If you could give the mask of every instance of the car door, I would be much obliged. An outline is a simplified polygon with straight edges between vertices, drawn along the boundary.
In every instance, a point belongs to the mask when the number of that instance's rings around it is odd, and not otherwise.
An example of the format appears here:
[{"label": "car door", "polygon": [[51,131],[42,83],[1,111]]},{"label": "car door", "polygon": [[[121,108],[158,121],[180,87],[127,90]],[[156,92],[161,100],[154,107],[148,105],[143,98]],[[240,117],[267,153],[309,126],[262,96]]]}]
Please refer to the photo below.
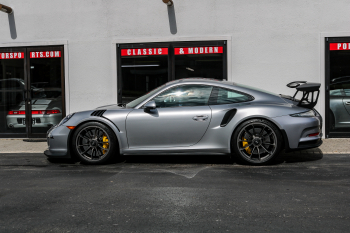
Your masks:
[{"label": "car door", "polygon": [[187,84],[187,85],[175,86],[162,92],[153,99],[156,104],[157,108],[145,112],[144,108],[136,109],[129,113],[126,120],[126,125],[129,148],[140,148],[145,147],[149,148],[170,147],[187,147],[196,144],[204,135],[209,125],[211,118],[211,110],[208,105],[208,101],[212,90],[212,86]]}]

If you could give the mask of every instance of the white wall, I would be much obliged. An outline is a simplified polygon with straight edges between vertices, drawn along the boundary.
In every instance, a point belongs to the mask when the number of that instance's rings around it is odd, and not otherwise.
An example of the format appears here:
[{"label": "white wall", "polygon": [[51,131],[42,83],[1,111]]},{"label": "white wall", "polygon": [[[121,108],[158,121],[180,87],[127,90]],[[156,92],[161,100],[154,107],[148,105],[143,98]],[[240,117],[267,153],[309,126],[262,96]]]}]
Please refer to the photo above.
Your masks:
[{"label": "white wall", "polygon": [[[177,35],[170,34],[167,6],[160,0],[48,0],[2,0],[1,3],[13,7],[17,35],[16,39],[11,38],[8,15],[0,11],[0,44],[10,43],[52,41],[63,40],[68,41],[69,67],[68,74],[70,89],[69,94],[70,112],[88,109],[115,102],[115,68],[111,62],[115,53],[112,42],[123,39],[152,38],[158,40],[174,40],[184,37],[192,37],[205,38],[211,36],[228,36],[232,38],[231,57],[232,80],[245,84],[251,85],[279,93],[291,94],[293,91],[284,86],[289,82],[297,80],[305,80],[318,82],[322,80],[322,58],[320,49],[321,33],[329,33],[335,35],[350,31],[350,2],[346,0],[329,1],[325,0],[267,0],[263,1],[255,0],[174,0],[177,26]],[[321,99],[319,105],[323,105],[325,100]]]}]

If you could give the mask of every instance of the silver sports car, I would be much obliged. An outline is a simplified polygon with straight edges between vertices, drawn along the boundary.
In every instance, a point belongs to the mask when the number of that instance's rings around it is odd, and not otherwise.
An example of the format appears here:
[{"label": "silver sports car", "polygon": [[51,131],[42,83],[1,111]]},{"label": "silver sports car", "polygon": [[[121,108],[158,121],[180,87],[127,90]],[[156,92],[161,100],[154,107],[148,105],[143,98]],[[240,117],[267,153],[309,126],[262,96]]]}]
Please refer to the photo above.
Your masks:
[{"label": "silver sports car", "polygon": [[252,164],[264,164],[270,161],[278,155],[282,149],[289,150],[319,147],[322,143],[322,116],[313,108],[317,102],[320,84],[314,83],[294,82],[287,85],[292,88],[296,88],[297,92],[302,93],[302,98],[298,101],[295,97],[274,94],[269,92],[231,82],[200,78],[192,78],[172,81],[127,104],[103,106],[93,110],[73,113],[65,117],[60,123],[49,130],[47,136],[48,148],[44,153],[49,157],[55,158],[76,156],[83,162],[91,164],[101,164],[118,155],[145,154],[197,153],[218,153],[233,154],[243,161]]}]

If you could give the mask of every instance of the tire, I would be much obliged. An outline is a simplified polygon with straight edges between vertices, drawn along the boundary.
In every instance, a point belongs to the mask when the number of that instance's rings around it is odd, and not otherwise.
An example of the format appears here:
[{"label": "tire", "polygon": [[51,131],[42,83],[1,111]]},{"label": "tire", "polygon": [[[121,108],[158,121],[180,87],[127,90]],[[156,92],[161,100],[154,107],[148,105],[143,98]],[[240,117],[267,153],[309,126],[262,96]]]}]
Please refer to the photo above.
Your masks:
[{"label": "tire", "polygon": [[234,152],[236,158],[245,163],[253,164],[258,165],[262,165],[270,163],[277,156],[281,150],[283,144],[283,140],[282,135],[280,131],[275,125],[268,121],[260,119],[252,119],[242,123],[242,124],[238,126],[236,130],[235,130],[231,139],[231,147]]},{"label": "tire", "polygon": [[81,160],[81,162],[88,164],[102,164],[106,163],[116,156],[119,155],[118,150],[119,147],[117,137],[111,129],[105,125],[97,122],[89,122],[80,126],[74,131],[72,139],[72,149],[77,158]]}]

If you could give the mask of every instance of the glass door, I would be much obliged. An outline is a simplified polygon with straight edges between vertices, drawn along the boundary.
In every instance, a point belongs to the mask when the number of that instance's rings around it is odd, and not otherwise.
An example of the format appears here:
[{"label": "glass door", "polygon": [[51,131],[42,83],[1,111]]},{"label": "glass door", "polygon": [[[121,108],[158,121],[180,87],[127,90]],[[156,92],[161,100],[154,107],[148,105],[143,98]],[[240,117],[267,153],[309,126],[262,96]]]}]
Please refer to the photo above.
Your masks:
[{"label": "glass door", "polygon": [[0,137],[11,137],[15,136],[20,137],[27,137],[27,123],[26,119],[27,113],[27,106],[25,101],[27,98],[27,93],[26,62],[25,58],[26,52],[26,48],[1,48],[0,51]]},{"label": "glass door", "polygon": [[29,137],[43,137],[52,126],[58,124],[65,114],[64,101],[63,58],[63,47],[38,47],[34,48],[28,48],[27,53],[27,58],[29,62],[27,64],[28,75],[29,97],[27,101],[28,109],[30,114],[28,119],[29,125],[28,131]]},{"label": "glass door", "polygon": [[326,137],[350,137],[350,38],[346,38],[329,38],[326,42]]}]

